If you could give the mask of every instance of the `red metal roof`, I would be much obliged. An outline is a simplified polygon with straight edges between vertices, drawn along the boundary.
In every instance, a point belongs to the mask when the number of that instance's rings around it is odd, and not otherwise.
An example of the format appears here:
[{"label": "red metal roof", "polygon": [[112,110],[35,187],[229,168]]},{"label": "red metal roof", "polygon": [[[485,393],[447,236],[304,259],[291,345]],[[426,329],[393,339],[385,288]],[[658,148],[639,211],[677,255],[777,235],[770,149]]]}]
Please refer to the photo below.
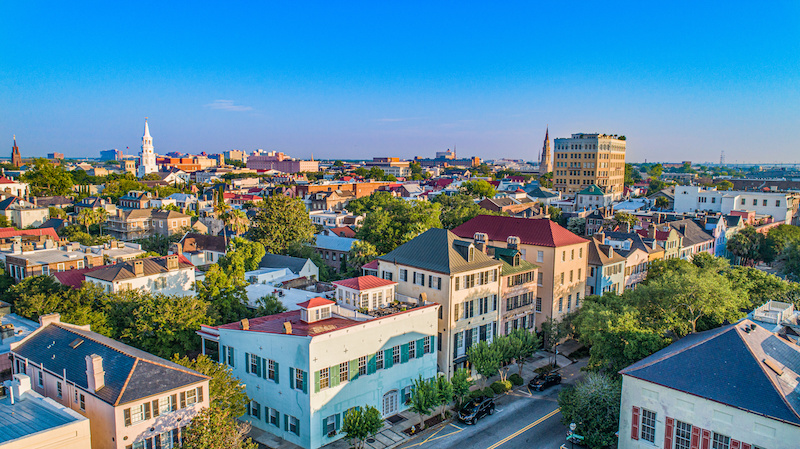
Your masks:
[{"label": "red metal roof", "polygon": [[518,236],[523,244],[551,247],[556,247],[584,243],[588,243],[588,240],[584,239],[569,231],[565,228],[548,219],[535,219],[495,216],[481,215],[474,218],[452,230],[457,236],[467,239],[472,239],[477,232],[487,234],[489,240],[496,241],[505,241],[510,236]]},{"label": "red metal roof", "polygon": [[361,291],[397,284],[397,282],[379,278],[373,275],[367,275],[331,282],[334,284]]},{"label": "red metal roof", "polygon": [[55,228],[28,229],[24,230],[16,230],[13,228],[0,228],[0,238],[6,238],[20,236],[35,236],[46,235],[51,237],[56,241],[61,240],[54,229]]},{"label": "red metal roof", "polygon": [[78,289],[82,287],[82,284],[85,279],[85,274],[103,268],[105,268],[109,265],[104,265],[100,266],[80,269],[75,269],[67,271],[53,273],[53,274],[57,281],[63,285],[68,286],[74,289]]},{"label": "red metal roof", "polygon": [[329,230],[338,236],[350,238],[354,238],[356,234],[354,230],[350,227],[348,226],[340,226],[342,227],[338,227],[332,228]]},{"label": "red metal roof", "polygon": [[0,184],[10,184],[17,183],[17,182],[8,178],[4,176],[0,176]]},{"label": "red metal roof", "polygon": [[368,269],[377,270],[378,268],[378,263],[377,259],[367,263],[362,266],[362,269]]},{"label": "red metal roof", "polygon": [[307,301],[296,304],[302,308],[309,309],[322,306],[331,305],[335,304],[335,302],[321,297],[316,297]]}]

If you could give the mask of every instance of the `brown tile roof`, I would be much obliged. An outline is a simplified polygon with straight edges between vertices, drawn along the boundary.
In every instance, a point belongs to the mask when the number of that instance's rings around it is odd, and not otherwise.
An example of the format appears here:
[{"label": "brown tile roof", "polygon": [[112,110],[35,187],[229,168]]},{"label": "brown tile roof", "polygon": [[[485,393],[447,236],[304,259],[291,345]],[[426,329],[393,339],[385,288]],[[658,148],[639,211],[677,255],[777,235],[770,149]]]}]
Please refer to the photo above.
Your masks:
[{"label": "brown tile roof", "polygon": [[182,251],[190,253],[208,250],[220,253],[226,253],[225,238],[221,236],[216,236],[194,233],[187,233],[182,240]]},{"label": "brown tile roof", "polygon": [[[167,265],[167,260],[168,256],[150,258],[134,260],[107,266],[103,268],[85,274],[85,277],[93,278],[111,282],[120,280],[131,279],[137,277],[134,273],[134,262],[141,261],[143,264],[143,276],[148,276],[168,272]],[[178,256],[179,264],[180,269],[194,267],[189,260],[182,256]]]},{"label": "brown tile roof", "polygon": [[455,228],[452,232],[462,238],[472,239],[475,233],[486,233],[490,241],[505,241],[510,236],[516,236],[520,238],[522,244],[527,244],[550,247],[557,247],[589,242],[549,219],[532,219],[484,215],[478,216]]}]

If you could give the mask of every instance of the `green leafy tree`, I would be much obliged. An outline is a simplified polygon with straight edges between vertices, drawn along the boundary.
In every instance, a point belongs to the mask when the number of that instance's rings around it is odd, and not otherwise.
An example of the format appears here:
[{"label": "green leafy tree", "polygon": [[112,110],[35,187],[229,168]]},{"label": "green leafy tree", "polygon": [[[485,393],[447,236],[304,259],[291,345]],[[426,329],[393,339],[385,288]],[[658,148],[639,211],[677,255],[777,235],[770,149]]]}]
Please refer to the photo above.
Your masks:
[{"label": "green leafy tree", "polygon": [[290,245],[294,243],[304,243],[312,241],[315,230],[308,213],[302,201],[283,195],[274,195],[265,199],[253,220],[249,233],[252,240],[261,243],[269,253],[286,254]]},{"label": "green leafy tree", "polygon": [[649,182],[647,197],[666,188],[667,184],[660,180],[655,178],[651,178]]},{"label": "green leafy tree", "polygon": [[[196,282],[197,297],[209,304],[209,316],[213,324],[222,324],[237,321],[252,316],[247,308],[248,298],[246,288],[246,283],[243,278],[243,272],[241,268],[228,272],[216,263],[210,267],[205,276],[204,280]],[[236,274],[237,270],[241,277]]]},{"label": "green leafy tree", "polygon": [[353,244],[351,248],[347,262],[347,264],[350,268],[348,274],[354,276],[358,276],[362,266],[374,260],[379,255],[375,246],[368,242],[360,240],[356,240]]},{"label": "green leafy tree", "polygon": [[539,177],[539,183],[541,187],[548,188],[552,188],[553,186],[553,172],[549,172]]},{"label": "green leafy tree", "polygon": [[560,208],[553,206],[547,206],[547,212],[550,218],[550,220],[560,225],[564,225],[566,220],[565,219]]},{"label": "green leafy tree", "polygon": [[442,224],[439,220],[440,206],[434,203],[422,201],[406,201],[392,196],[387,192],[376,192],[367,197],[352,201],[348,206],[349,211],[357,214],[366,213],[366,216],[355,237],[373,244],[379,253],[384,254],[431,228],[435,227],[440,228]]},{"label": "green leafy tree", "polygon": [[77,222],[86,227],[87,235],[89,232],[89,226],[95,223],[96,217],[92,209],[84,209],[80,211],[77,217]]},{"label": "green leafy tree", "polygon": [[470,388],[475,382],[470,377],[469,370],[462,368],[456,370],[450,381],[453,388],[453,393],[455,400],[457,409],[461,408],[469,394]]},{"label": "green leafy tree", "polygon": [[272,315],[284,312],[288,310],[278,298],[274,295],[266,295],[256,300],[257,310],[256,308],[255,316],[265,316]]},{"label": "green leafy tree", "polygon": [[353,407],[346,412],[342,423],[341,432],[343,432],[353,448],[362,449],[366,446],[366,440],[372,437],[378,433],[384,425],[384,421],[378,409],[370,405],[363,407]]},{"label": "green leafy tree", "polygon": [[31,169],[21,175],[20,180],[29,184],[31,192],[34,196],[49,196],[66,195],[70,193],[73,185],[72,178],[66,170],[60,165],[53,164],[49,160],[42,158],[37,158],[33,160]]},{"label": "green leafy tree", "polygon": [[423,379],[421,375],[414,382],[411,394],[409,410],[419,415],[420,423],[420,430],[424,429],[424,415],[430,414],[433,409],[437,404],[435,385],[433,380],[429,379]]},{"label": "green leafy tree", "polygon": [[289,247],[287,251],[287,255],[305,259],[309,259],[318,267],[319,273],[319,280],[325,282],[331,280],[332,276],[330,267],[325,262],[321,255],[317,253],[314,249],[307,245],[297,242],[293,242]]},{"label": "green leafy tree", "polygon": [[447,407],[454,399],[454,388],[452,383],[444,376],[438,376],[435,381],[436,405],[440,407],[440,414],[443,420],[445,418],[445,411]]},{"label": "green leafy tree", "polygon": [[239,209],[240,210],[232,210],[223,215],[223,220],[230,229],[237,235],[241,235],[245,233],[250,225],[250,221],[244,211]]},{"label": "green leafy tree", "polygon": [[720,191],[724,191],[731,190],[735,187],[734,186],[732,182],[727,180],[720,180],[722,181],[715,182],[715,187]]},{"label": "green leafy tree", "polygon": [[615,434],[619,429],[619,419],[621,396],[621,383],[608,376],[597,373],[588,373],[583,380],[579,382],[572,388],[565,389],[560,392],[558,400],[562,415],[562,424],[577,423],[576,433],[583,436],[585,445],[592,448],[616,446],[617,442]]},{"label": "green leafy tree", "polygon": [[795,304],[795,309],[800,309],[800,284],[793,282],[789,282],[774,275],[752,267],[734,266],[725,272],[725,276],[730,280],[735,290],[745,297],[749,298],[750,303],[747,309],[752,310],[771,300],[776,300]]},{"label": "green leafy tree", "polygon": [[250,401],[246,393],[246,389],[239,379],[233,375],[231,368],[215,361],[204,354],[198,355],[196,359],[191,359],[186,356],[181,357],[177,355],[173,355],[172,361],[193,370],[210,377],[209,390],[210,406],[227,412],[232,416],[241,416],[245,414],[247,405]]},{"label": "green leafy tree", "polygon": [[639,221],[637,217],[629,213],[625,212],[616,212],[613,219],[614,225],[619,227],[623,230],[628,229],[633,232],[634,227]]},{"label": "green leafy tree", "polygon": [[656,198],[655,202],[655,206],[663,210],[669,208],[669,201],[666,197],[660,196]]},{"label": "green leafy tree", "polygon": [[659,277],[655,279],[650,278],[636,289],[625,293],[635,305],[640,308],[656,328],[668,328],[680,336],[696,332],[700,318],[711,320],[717,326],[725,321],[734,322],[744,315],[739,311],[749,303],[739,292],[734,291],[731,282],[713,267],[704,269],[691,264],[683,264],[678,269],[666,271]]},{"label": "green leafy tree", "polygon": [[630,186],[641,180],[641,176],[638,169],[631,164],[625,163],[625,175],[624,183],[626,186]]},{"label": "green leafy tree", "polygon": [[240,263],[243,271],[253,271],[258,269],[261,261],[266,253],[264,246],[259,243],[240,237],[234,237],[230,248],[223,261],[222,258],[219,263],[225,267],[233,263]]},{"label": "green leafy tree", "polygon": [[764,261],[770,263],[777,259],[784,251],[787,246],[800,241],[800,227],[792,225],[782,224],[769,230],[766,236],[762,253]]},{"label": "green leafy tree", "polygon": [[257,449],[258,445],[246,436],[250,428],[249,423],[239,421],[228,411],[213,406],[202,410],[194,417],[183,433],[181,449]]},{"label": "green leafy tree", "polygon": [[660,178],[663,173],[663,168],[662,164],[659,163],[654,165],[649,169],[648,174],[654,178],[658,179],[659,178]]},{"label": "green leafy tree", "polygon": [[475,198],[493,198],[497,192],[493,185],[485,180],[476,180],[472,181],[466,181],[461,184],[460,189],[463,193]]},{"label": "green leafy tree", "polygon": [[497,373],[501,366],[501,358],[497,351],[493,348],[485,341],[480,341],[478,344],[471,346],[467,352],[467,357],[470,364],[477,374],[481,375],[481,388],[485,388],[488,378]]},{"label": "green leafy tree", "polygon": [[343,161],[339,160],[336,160],[333,165],[335,167],[343,167],[344,165]]},{"label": "green leafy tree", "polygon": [[66,219],[67,217],[67,213],[64,209],[50,206],[48,209],[49,216],[52,218],[57,218]]},{"label": "green leafy tree", "polygon": [[800,243],[795,242],[787,246],[779,258],[780,266],[781,266],[780,271],[790,280],[796,282],[800,282]]},{"label": "green leafy tree", "polygon": [[211,324],[208,315],[208,302],[193,296],[150,294],[141,294],[132,313],[131,327],[121,330],[119,334],[120,339],[148,352],[163,358],[169,358],[175,354],[184,354],[195,349],[199,343],[199,338],[196,333],[201,324]]},{"label": "green leafy tree", "polygon": [[497,212],[488,210],[483,208],[477,204],[472,196],[464,193],[461,193],[451,196],[443,194],[438,195],[431,201],[441,206],[440,222],[445,229],[453,229],[479,215],[493,215],[508,216],[507,212]]},{"label": "green leafy tree", "polygon": [[752,226],[748,226],[732,236],[726,243],[726,248],[729,253],[739,259],[744,266],[754,266],[757,261],[762,259],[762,255],[764,251],[765,243],[765,239],[764,235],[756,231]]},{"label": "green leafy tree", "polygon": [[581,217],[571,217],[567,220],[567,224],[566,228],[571,232],[578,235],[582,235],[585,233],[586,223],[586,219]]},{"label": "green leafy tree", "polygon": [[541,342],[537,335],[524,329],[514,329],[509,335],[509,352],[512,358],[515,359],[519,370],[519,375],[522,376],[523,367],[526,359],[534,354],[541,346]]}]

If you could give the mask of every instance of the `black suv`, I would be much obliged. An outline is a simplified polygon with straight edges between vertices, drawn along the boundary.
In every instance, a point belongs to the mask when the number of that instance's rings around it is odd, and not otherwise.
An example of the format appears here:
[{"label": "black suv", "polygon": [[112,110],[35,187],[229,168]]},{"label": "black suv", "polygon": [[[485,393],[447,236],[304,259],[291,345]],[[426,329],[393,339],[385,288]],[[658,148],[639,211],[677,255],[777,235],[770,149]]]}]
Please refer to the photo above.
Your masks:
[{"label": "black suv", "polygon": [[492,415],[495,411],[495,404],[492,398],[484,397],[478,397],[471,400],[464,405],[459,412],[458,417],[462,422],[470,425],[475,424],[478,419],[486,415]]},{"label": "black suv", "polygon": [[529,381],[528,387],[532,390],[541,391],[550,386],[560,384],[562,379],[561,375],[557,372],[549,372],[551,373],[537,375],[537,376]]}]

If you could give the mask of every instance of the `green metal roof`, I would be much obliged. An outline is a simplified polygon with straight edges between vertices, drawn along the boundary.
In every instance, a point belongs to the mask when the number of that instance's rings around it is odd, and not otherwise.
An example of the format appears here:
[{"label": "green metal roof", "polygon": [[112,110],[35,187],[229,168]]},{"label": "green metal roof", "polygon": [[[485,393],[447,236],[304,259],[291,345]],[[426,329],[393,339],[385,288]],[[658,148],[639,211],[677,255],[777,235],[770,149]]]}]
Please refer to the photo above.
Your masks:
[{"label": "green metal roof", "polygon": [[456,235],[446,229],[432,228],[408,242],[398,247],[394,250],[377,258],[380,260],[447,274],[469,271],[484,268],[499,267],[501,262],[493,259],[477,249],[473,250],[473,259],[470,263],[467,259],[471,242],[458,239]]},{"label": "green metal roof", "polygon": [[596,184],[592,184],[587,187],[579,192],[578,191],[578,195],[595,195],[602,196],[605,194]]}]

